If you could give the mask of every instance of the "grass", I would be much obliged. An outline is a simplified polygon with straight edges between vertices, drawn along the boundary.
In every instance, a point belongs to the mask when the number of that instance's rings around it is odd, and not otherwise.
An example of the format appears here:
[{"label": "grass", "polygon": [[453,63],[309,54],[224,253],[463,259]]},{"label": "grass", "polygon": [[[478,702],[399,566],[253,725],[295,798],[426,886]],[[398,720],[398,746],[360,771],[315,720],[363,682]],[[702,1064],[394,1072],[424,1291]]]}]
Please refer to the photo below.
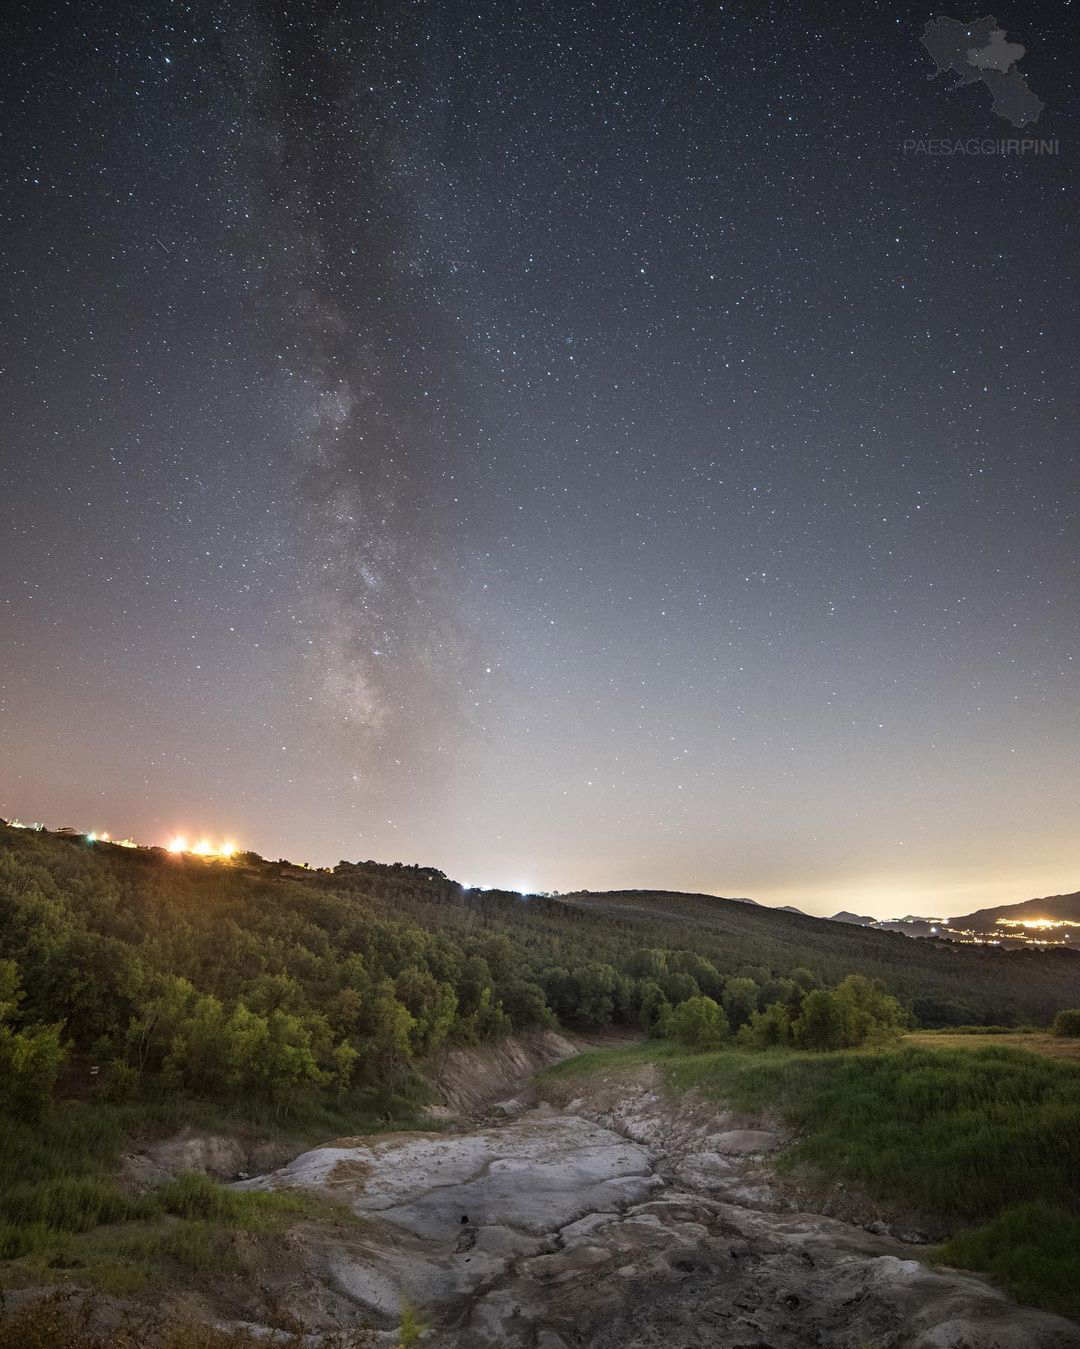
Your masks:
[{"label": "grass", "polygon": [[[126,1200],[126,1207],[102,1210],[82,1205],[46,1215],[14,1213],[24,1221],[8,1221],[0,1225],[0,1253],[6,1262],[1,1281],[7,1287],[74,1282],[114,1296],[132,1295],[166,1283],[184,1283],[195,1276],[253,1274],[271,1257],[276,1237],[300,1218],[353,1222],[352,1214],[322,1197],[299,1190],[237,1192],[202,1174],[184,1174],[149,1194]],[[101,1219],[96,1226],[87,1221],[88,1211]]]},{"label": "grass", "polygon": [[682,1054],[671,1046],[643,1045],[611,1053],[593,1052],[550,1069],[551,1076],[594,1075],[652,1061],[661,1063],[669,1092],[692,1091],[749,1112],[774,1111],[795,1128],[800,1140],[778,1161],[781,1166],[806,1168],[818,1176],[852,1181],[875,1199],[941,1217],[956,1233],[939,1254],[943,1260],[996,1275],[1017,1298],[1080,1318],[1080,1066],[1013,1047],[1003,1036],[988,1037],[990,1047],[965,1034],[963,1048],[906,1044],[894,1050],[814,1054],[783,1050],[755,1053],[731,1049],[709,1054]]},{"label": "grass", "polygon": [[[419,1101],[405,1099],[385,1104],[371,1093],[356,1092],[334,1102],[314,1096],[301,1107],[283,1115],[262,1102],[233,1107],[175,1097],[116,1104],[70,1100],[57,1102],[43,1120],[32,1124],[0,1114],[0,1196],[65,1181],[103,1180],[116,1170],[122,1153],[136,1142],[168,1137],[186,1126],[210,1133],[261,1140],[290,1139],[301,1147],[316,1144],[330,1137],[417,1126],[419,1122]],[[96,1204],[107,1202],[100,1192],[95,1197],[88,1188],[84,1193],[88,1220]]]},{"label": "grass", "polygon": [[979,1049],[991,1046],[1007,1046],[1055,1059],[1080,1063],[1080,1039],[1055,1036],[1046,1031],[1002,1028],[956,1028],[958,1029],[910,1032],[904,1039],[905,1044],[932,1049]]},{"label": "grass", "polygon": [[684,1052],[673,1044],[663,1041],[650,1040],[610,1049],[600,1048],[588,1050],[549,1066],[539,1074],[539,1078],[556,1080],[568,1078],[601,1076],[605,1073],[684,1057]]},{"label": "grass", "polygon": [[148,1194],[133,1194],[116,1180],[122,1153],[139,1141],[168,1136],[186,1125],[209,1132],[260,1139],[289,1138],[300,1148],[333,1137],[417,1124],[416,1104],[405,1100],[387,1114],[368,1096],[357,1093],[335,1104],[319,1099],[283,1118],[268,1107],[249,1107],[242,1111],[195,1101],[143,1101],[124,1104],[59,1101],[44,1120],[33,1125],[0,1115],[0,1289],[43,1283],[77,1282],[119,1296],[209,1271],[240,1272],[282,1228],[302,1217],[342,1219],[342,1212],[327,1202],[300,1192],[235,1192],[202,1175],[185,1175]]}]

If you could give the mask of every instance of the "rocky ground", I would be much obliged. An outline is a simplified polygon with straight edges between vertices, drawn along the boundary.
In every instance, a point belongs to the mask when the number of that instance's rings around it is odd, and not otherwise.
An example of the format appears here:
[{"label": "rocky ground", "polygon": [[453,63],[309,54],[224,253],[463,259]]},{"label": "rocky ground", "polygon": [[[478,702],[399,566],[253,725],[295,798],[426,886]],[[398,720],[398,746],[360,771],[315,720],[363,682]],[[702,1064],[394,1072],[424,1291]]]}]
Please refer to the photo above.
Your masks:
[{"label": "rocky ground", "polygon": [[1061,1318],[1019,1307],[976,1276],[924,1264],[919,1247],[816,1212],[805,1212],[773,1175],[769,1158],[786,1140],[769,1121],[748,1120],[698,1104],[666,1100],[647,1071],[606,1081],[568,1078],[501,1103],[484,1118],[449,1130],[346,1140],[305,1153],[281,1169],[241,1184],[249,1188],[297,1186],[330,1193],[362,1219],[352,1234],[310,1235],[297,1252],[302,1273],[277,1294],[308,1324],[368,1324],[375,1344],[393,1345],[404,1299],[416,1307],[431,1326],[424,1343],[434,1349],[625,1349],[890,1349],[1080,1349],[1080,1329]]}]

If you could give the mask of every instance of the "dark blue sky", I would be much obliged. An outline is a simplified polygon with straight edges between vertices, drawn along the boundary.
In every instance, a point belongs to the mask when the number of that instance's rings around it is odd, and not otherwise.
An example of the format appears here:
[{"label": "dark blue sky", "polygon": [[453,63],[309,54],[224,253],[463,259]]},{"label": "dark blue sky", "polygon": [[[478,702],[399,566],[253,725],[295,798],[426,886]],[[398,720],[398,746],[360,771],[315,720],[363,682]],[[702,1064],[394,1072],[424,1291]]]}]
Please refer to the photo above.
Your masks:
[{"label": "dark blue sky", "polygon": [[1080,643],[1077,435],[1077,41],[1067,4],[995,12],[1046,110],[1024,136],[1057,139],[1057,154],[934,156],[904,152],[905,140],[1016,137],[981,84],[951,91],[919,40],[930,12],[914,7],[665,4],[61,5],[16,5],[6,38],[0,542],[0,812],[160,841],[174,832],[229,834],[273,857],[423,859],[466,881],[552,888],[651,885],[744,894],[822,911],[955,911],[1080,885]]}]

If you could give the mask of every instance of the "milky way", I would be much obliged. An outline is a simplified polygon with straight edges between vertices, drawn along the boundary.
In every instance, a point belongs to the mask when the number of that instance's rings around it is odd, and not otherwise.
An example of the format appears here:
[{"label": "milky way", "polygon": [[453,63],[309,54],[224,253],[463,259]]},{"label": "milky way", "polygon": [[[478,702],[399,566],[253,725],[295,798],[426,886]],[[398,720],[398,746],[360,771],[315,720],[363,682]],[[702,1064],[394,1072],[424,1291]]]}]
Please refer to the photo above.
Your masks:
[{"label": "milky way", "polygon": [[1055,140],[1054,154],[933,155],[913,144],[994,141],[1014,133],[973,90],[945,92],[921,41],[928,12],[840,6],[748,11],[695,4],[538,6],[504,4],[16,6],[6,34],[3,372],[0,707],[0,812],[159,840],[174,831],[228,833],[272,856],[418,858],[467,880],[552,888],[653,885],[752,895],[820,910],[959,910],[1077,885],[1080,557],[1076,484],[1076,105],[1071,12],[1064,6],[1006,20],[1044,110],[1024,134]]}]

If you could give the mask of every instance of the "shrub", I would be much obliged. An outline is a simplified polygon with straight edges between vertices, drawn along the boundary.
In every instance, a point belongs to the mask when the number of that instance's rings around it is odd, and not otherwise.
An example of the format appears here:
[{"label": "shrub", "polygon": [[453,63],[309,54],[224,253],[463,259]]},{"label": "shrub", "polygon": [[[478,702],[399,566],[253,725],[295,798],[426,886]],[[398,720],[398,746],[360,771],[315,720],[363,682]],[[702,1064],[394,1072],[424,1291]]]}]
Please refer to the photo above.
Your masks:
[{"label": "shrub", "polygon": [[138,1091],[139,1077],[138,1070],[122,1059],[113,1059],[107,1066],[99,1078],[96,1093],[99,1100],[116,1104],[125,1102],[134,1098]]},{"label": "shrub", "polygon": [[667,1022],[669,1034],[686,1047],[696,1050],[710,1050],[720,1047],[728,1035],[728,1023],[723,1011],[714,999],[702,995],[685,1000],[676,1007]]},{"label": "shrub", "polygon": [[33,1122],[41,1119],[51,1102],[53,1089],[60,1068],[66,1056],[66,1048],[60,1038],[62,1026],[57,1025],[33,1027],[16,1033],[7,1026],[0,1026],[0,1107],[23,1119]]},{"label": "shrub", "polygon": [[229,1190],[206,1175],[198,1173],[183,1173],[157,1190],[157,1197],[166,1212],[185,1219],[205,1219],[228,1220],[236,1218],[240,1208],[240,1199],[237,1193]]},{"label": "shrub", "polygon": [[1074,1038],[1080,1037],[1080,1009],[1063,1009],[1055,1015],[1051,1029],[1055,1036]]}]

